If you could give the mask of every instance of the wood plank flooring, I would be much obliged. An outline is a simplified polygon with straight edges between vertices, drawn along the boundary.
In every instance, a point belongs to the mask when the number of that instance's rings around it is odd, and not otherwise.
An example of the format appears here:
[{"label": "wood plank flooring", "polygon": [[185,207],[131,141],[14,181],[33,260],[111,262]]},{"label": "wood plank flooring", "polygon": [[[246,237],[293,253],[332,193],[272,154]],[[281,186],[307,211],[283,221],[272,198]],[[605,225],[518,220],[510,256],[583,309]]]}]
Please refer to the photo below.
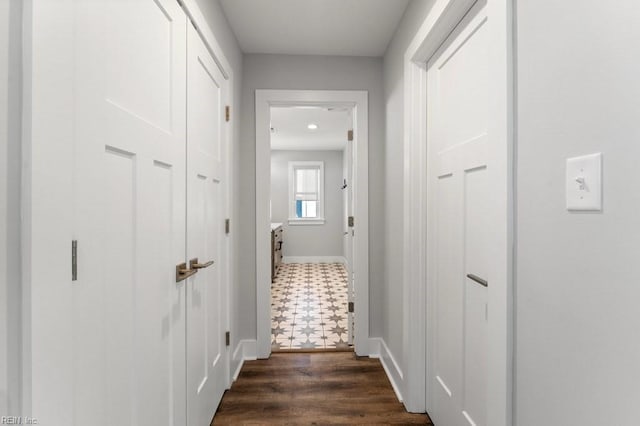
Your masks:
[{"label": "wood plank flooring", "polygon": [[409,414],[397,399],[379,360],[356,356],[353,352],[313,352],[309,353],[273,353],[270,359],[245,362],[238,379],[225,394],[211,425],[300,425],[333,424],[353,425],[364,424],[412,424],[433,425],[426,414]]}]

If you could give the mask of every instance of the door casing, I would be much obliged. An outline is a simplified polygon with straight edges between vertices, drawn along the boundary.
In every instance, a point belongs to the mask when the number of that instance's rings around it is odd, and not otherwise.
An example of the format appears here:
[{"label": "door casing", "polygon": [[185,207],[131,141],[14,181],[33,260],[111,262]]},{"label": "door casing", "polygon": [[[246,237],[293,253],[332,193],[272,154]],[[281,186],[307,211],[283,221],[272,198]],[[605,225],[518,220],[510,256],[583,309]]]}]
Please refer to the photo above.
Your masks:
[{"label": "door casing", "polygon": [[[407,50],[404,59],[405,96],[404,249],[404,328],[405,334],[404,359],[408,374],[405,386],[404,403],[409,412],[427,411],[431,396],[426,385],[428,362],[434,355],[426,336],[432,307],[427,299],[432,271],[428,269],[425,261],[431,254],[428,250],[427,224],[431,217],[427,202],[427,193],[433,189],[427,186],[427,71],[426,64],[458,24],[475,4],[477,0],[437,0]],[[513,0],[487,0],[487,12],[490,20],[489,87],[493,102],[489,107],[489,135],[497,141],[490,155],[496,167],[491,171],[490,184],[496,191],[491,211],[496,223],[501,225],[493,229],[493,254],[498,260],[497,266],[490,271],[489,303],[491,315],[489,325],[489,378],[487,404],[488,424],[499,426],[512,425],[513,357],[513,283],[514,197],[513,173],[514,161],[514,120],[513,115],[514,85]]]},{"label": "door casing", "polygon": [[270,106],[286,107],[305,106],[332,107],[346,107],[353,108],[354,139],[352,143],[355,151],[353,164],[354,170],[354,206],[355,226],[354,255],[357,260],[355,266],[355,292],[357,296],[355,311],[355,352],[359,355],[369,355],[369,277],[368,172],[368,91],[294,90],[256,90],[256,279],[257,313],[257,358],[268,358],[271,352],[270,288],[271,284],[270,249],[270,178],[271,174],[270,155]]}]

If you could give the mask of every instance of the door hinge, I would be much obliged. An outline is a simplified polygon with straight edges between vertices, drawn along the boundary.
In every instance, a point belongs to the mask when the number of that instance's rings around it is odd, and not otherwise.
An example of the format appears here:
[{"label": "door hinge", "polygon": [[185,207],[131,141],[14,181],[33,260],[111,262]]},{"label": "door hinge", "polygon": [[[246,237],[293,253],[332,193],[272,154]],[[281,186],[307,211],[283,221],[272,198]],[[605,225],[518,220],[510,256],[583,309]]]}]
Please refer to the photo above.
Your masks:
[{"label": "door hinge", "polygon": [[348,141],[353,141],[353,130],[348,130],[348,132],[347,137]]},{"label": "door hinge", "polygon": [[354,216],[349,216],[348,219],[348,226],[350,227],[354,227]]},{"label": "door hinge", "polygon": [[225,219],[225,234],[229,234],[230,232],[230,219]]},{"label": "door hinge", "polygon": [[230,333],[228,330],[225,334],[225,344],[226,346],[230,346]]},{"label": "door hinge", "polygon": [[350,313],[354,313],[354,302],[348,302],[348,312]]},{"label": "door hinge", "polygon": [[230,106],[227,105],[225,108],[225,118],[226,122],[229,122],[230,120]]},{"label": "door hinge", "polygon": [[72,240],[72,255],[71,253],[72,261],[72,281],[77,281],[77,260],[78,262],[77,253],[77,240]]}]

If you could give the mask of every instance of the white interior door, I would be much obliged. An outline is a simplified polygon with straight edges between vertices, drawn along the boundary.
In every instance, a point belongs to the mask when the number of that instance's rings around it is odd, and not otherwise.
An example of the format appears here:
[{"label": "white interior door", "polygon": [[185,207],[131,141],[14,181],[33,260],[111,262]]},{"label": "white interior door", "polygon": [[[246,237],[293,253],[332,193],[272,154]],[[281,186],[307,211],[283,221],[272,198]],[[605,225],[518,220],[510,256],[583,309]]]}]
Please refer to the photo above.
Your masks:
[{"label": "white interior door", "polygon": [[226,211],[226,135],[225,108],[227,97],[227,82],[196,30],[189,24],[188,33],[188,54],[187,135],[188,147],[187,176],[187,249],[188,259],[196,259],[203,266],[187,283],[187,405],[189,426],[208,425],[228,384],[228,365],[225,335],[227,324],[227,286],[224,266],[227,262],[224,247],[224,215]]},{"label": "white interior door", "polygon": [[428,411],[435,424],[450,426],[487,426],[487,413],[488,289],[486,285],[491,263],[488,231],[491,219],[487,209],[492,196],[488,182],[488,146],[492,143],[488,136],[488,113],[489,105],[488,76],[489,60],[485,10],[482,5],[476,5],[460,24],[428,64],[428,115],[427,119],[428,141],[429,218],[428,267],[430,272],[429,295],[433,312],[428,341],[433,347],[428,373],[428,386],[431,397]]},{"label": "white interior door", "polygon": [[[176,283],[175,265],[185,261],[185,196],[186,16],[175,0],[132,0],[101,2],[76,1],[75,28],[75,109],[74,236],[78,241],[78,280],[73,282],[73,379],[73,425],[180,425],[185,423],[185,282]],[[61,332],[53,322],[50,331],[54,337]]]}]

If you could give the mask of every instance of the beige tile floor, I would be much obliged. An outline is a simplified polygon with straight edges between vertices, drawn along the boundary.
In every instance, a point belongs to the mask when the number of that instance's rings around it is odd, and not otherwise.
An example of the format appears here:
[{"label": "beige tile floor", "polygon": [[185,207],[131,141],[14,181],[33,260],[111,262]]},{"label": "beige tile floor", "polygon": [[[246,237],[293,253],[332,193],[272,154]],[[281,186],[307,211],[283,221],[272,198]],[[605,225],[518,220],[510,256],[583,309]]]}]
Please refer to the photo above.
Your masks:
[{"label": "beige tile floor", "polygon": [[348,316],[347,274],[344,265],[337,263],[291,263],[282,265],[272,285],[271,297],[272,329],[272,351],[290,349],[349,349],[347,324]]}]

